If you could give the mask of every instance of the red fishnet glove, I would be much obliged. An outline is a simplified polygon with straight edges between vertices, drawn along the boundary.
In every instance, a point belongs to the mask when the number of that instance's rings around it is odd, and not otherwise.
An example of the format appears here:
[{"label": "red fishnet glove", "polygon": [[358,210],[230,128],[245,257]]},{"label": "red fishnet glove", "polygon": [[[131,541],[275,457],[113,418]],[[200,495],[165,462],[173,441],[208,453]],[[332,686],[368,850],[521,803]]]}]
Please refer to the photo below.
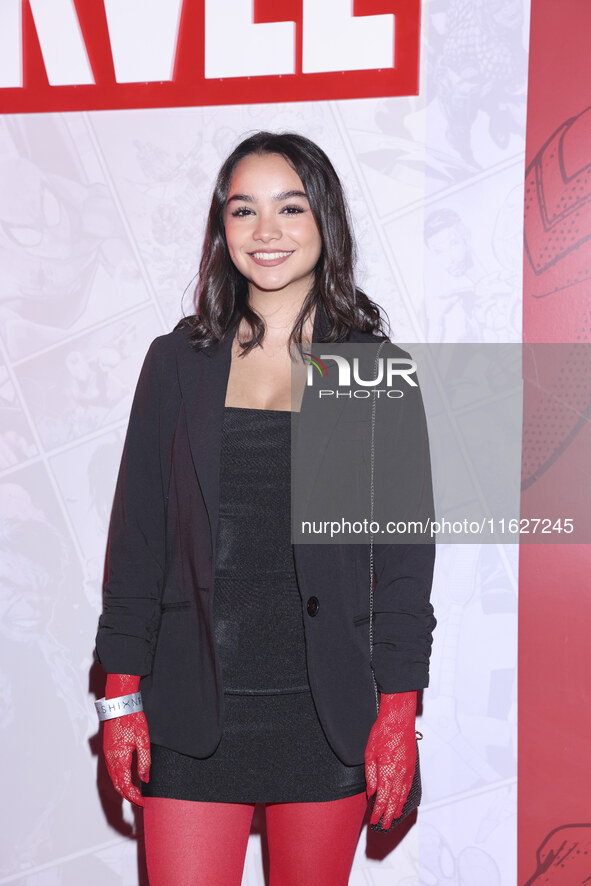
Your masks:
[{"label": "red fishnet glove", "polygon": [[[104,721],[103,749],[109,774],[114,786],[120,795],[131,802],[141,806],[145,805],[140,791],[132,782],[132,771],[131,767],[133,751],[137,751],[139,777],[143,782],[149,782],[149,770],[151,762],[149,733],[145,714],[141,711]],[[106,683],[105,700],[137,692],[141,677],[132,675],[118,675],[108,674]]]},{"label": "red fishnet glove", "polygon": [[417,699],[417,691],[381,695],[379,714],[371,729],[365,753],[365,769],[368,798],[377,791],[370,822],[376,824],[383,815],[382,827],[386,829],[390,827],[392,820],[400,816],[411,787],[415,770],[416,756],[415,722]]}]

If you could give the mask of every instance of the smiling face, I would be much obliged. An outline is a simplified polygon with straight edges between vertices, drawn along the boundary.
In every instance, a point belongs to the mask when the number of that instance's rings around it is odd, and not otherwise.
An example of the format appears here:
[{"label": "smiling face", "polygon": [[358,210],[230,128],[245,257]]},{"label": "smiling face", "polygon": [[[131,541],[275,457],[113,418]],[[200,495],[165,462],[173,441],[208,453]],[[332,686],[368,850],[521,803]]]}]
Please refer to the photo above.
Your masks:
[{"label": "smiling face", "polygon": [[235,167],[230,186],[224,214],[226,241],[232,262],[249,283],[249,293],[281,291],[288,296],[303,300],[314,283],[314,269],[322,252],[322,239],[299,175],[283,156],[278,154],[252,154],[243,158]]}]

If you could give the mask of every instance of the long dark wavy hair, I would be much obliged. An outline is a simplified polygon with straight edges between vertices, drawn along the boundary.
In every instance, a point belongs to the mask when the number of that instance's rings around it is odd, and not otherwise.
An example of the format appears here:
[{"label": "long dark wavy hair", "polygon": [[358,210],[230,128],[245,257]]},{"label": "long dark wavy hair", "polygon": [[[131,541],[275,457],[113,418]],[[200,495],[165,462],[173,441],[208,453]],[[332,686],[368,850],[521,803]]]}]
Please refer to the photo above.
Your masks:
[{"label": "long dark wavy hair", "polygon": [[287,160],[300,177],[321,236],[322,251],[315,269],[313,286],[308,294],[294,323],[288,343],[301,343],[303,326],[315,305],[322,301],[327,322],[323,340],[328,342],[344,340],[353,328],[387,337],[379,307],[354,283],[356,250],[346,201],[341,183],[327,155],[314,142],[299,134],[290,132],[276,133],[260,131],[242,141],[223,163],[217,178],[208,217],[195,295],[198,314],[183,319],[179,325],[191,327],[190,339],[197,349],[206,348],[222,339],[234,324],[243,318],[250,327],[253,337],[242,343],[243,353],[260,344],[265,334],[265,321],[248,305],[248,282],[231,261],[225,235],[224,212],[235,167],[245,157],[250,155],[280,154]]}]

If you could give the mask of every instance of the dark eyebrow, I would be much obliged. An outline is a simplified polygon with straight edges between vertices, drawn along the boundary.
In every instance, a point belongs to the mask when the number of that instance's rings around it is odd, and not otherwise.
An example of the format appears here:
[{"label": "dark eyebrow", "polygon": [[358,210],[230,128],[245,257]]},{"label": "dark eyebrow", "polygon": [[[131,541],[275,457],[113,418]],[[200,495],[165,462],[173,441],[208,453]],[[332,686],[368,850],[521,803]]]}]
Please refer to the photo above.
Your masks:
[{"label": "dark eyebrow", "polygon": [[234,201],[237,202],[243,202],[250,203],[254,202],[253,198],[249,195],[241,194],[235,194],[228,198],[227,205]]},{"label": "dark eyebrow", "polygon": [[277,201],[288,200],[297,197],[308,199],[306,193],[298,189],[284,192],[274,195],[274,199]]},{"label": "dark eyebrow", "polygon": [[[273,199],[278,202],[298,197],[301,198],[308,199],[305,192],[297,189],[278,193],[274,195]],[[227,199],[227,206],[232,202],[237,202],[252,203],[256,202],[253,196],[246,194],[234,194]]]}]

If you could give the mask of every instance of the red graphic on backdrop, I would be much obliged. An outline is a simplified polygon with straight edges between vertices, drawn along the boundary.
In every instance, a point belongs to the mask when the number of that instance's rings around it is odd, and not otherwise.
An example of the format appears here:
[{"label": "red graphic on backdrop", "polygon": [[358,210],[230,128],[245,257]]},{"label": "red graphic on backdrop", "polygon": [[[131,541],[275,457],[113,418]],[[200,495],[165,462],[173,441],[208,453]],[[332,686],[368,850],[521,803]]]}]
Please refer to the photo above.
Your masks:
[{"label": "red graphic on backdrop", "polygon": [[[521,490],[526,491],[549,470],[566,450],[581,430],[588,429],[591,418],[591,340],[589,343],[565,344],[540,344],[524,345],[523,354],[524,397]],[[582,318],[582,328],[591,333],[590,317]],[[527,498],[522,498],[521,516],[528,516]],[[576,467],[569,458],[568,473]],[[560,484],[561,491],[565,491],[565,484]]]},{"label": "red graphic on backdrop", "polygon": [[540,846],[536,854],[537,868],[534,874],[524,886],[568,886],[583,886],[591,881],[591,824],[584,824],[568,824],[551,831]]},{"label": "red graphic on backdrop", "polygon": [[355,0],[351,5],[338,0],[254,0],[254,4],[225,0],[159,0],[146,6],[135,0],[123,4],[110,0],[7,0],[0,4],[0,113],[11,113],[175,106],[190,106],[318,100],[418,94],[420,0]]},{"label": "red graphic on backdrop", "polygon": [[528,265],[525,270],[533,271],[528,288],[531,295],[538,298],[549,295],[588,279],[591,272],[591,107],[579,115],[568,120],[557,129],[536,156],[526,172],[525,193],[525,242]]}]

